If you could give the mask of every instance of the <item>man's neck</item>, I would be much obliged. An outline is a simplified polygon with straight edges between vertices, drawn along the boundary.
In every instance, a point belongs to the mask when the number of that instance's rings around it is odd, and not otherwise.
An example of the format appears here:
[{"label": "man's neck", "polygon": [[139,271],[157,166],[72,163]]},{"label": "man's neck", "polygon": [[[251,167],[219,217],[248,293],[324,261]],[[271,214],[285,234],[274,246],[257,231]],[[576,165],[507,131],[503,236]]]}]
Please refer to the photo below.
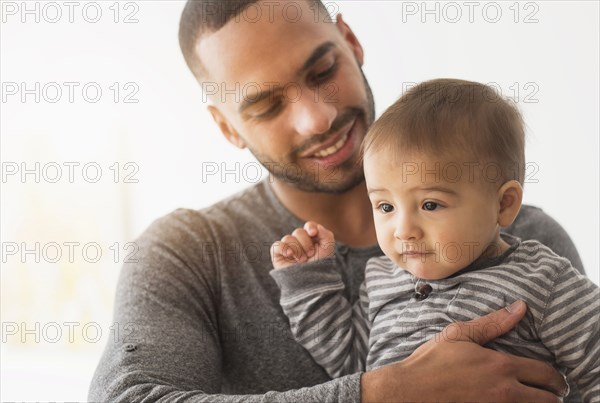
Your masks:
[{"label": "man's neck", "polygon": [[371,205],[367,194],[365,182],[346,192],[340,194],[302,191],[282,181],[274,180],[271,186],[276,195],[285,207],[296,216],[304,221],[312,220],[317,222],[329,229],[334,233],[336,240],[351,246],[371,246],[377,243]]}]

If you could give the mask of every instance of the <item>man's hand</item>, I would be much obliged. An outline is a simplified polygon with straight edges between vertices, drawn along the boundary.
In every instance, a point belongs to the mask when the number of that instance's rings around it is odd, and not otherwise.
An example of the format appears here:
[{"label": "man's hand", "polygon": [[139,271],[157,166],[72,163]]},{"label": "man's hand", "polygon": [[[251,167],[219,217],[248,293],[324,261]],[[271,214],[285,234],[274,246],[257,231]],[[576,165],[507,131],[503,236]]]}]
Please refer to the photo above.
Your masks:
[{"label": "man's hand", "polygon": [[518,301],[508,307],[485,316],[473,321],[449,325],[443,331],[414,351],[412,355],[400,362],[363,374],[361,380],[361,402],[365,402],[452,401],[489,402],[493,401],[528,402],[561,402],[557,396],[563,396],[568,388],[563,376],[546,363],[526,358],[518,357],[495,351],[481,346],[512,329],[525,314],[526,306],[524,302]]},{"label": "man's hand", "polygon": [[275,269],[285,268],[294,264],[315,261],[332,256],[334,252],[335,242],[333,233],[321,225],[312,221],[305,222],[304,228],[298,228],[293,231],[291,235],[284,236],[281,240],[274,243],[271,248],[271,257],[273,265]]}]

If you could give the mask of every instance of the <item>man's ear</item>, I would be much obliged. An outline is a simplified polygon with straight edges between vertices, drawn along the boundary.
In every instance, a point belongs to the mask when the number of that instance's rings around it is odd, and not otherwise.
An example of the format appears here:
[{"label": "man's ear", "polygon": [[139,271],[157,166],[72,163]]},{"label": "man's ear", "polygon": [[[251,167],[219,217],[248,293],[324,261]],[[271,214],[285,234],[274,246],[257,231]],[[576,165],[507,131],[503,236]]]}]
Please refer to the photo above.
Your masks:
[{"label": "man's ear", "polygon": [[212,116],[215,122],[224,136],[230,143],[239,148],[242,149],[246,147],[246,145],[244,141],[219,109],[213,105],[209,105],[208,109]]},{"label": "man's ear", "polygon": [[349,45],[353,52],[360,66],[362,66],[364,61],[364,52],[362,47],[356,36],[348,25],[343,19],[341,14],[339,12],[336,17],[336,25],[346,41]]},{"label": "man's ear", "polygon": [[523,194],[523,189],[520,183],[515,180],[510,180],[503,184],[498,191],[499,208],[498,217],[498,224],[502,227],[506,227],[512,224],[516,218],[521,206]]}]

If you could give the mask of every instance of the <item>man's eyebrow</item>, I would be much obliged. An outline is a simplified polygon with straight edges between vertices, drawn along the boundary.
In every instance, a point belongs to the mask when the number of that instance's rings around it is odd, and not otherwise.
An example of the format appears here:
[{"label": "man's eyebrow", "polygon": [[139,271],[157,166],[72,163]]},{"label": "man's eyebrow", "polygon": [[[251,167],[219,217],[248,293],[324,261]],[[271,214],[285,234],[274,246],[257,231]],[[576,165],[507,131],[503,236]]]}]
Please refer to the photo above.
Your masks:
[{"label": "man's eyebrow", "polygon": [[[311,68],[323,55],[336,46],[333,42],[327,41],[316,48],[306,60],[302,67],[299,70],[297,74],[300,76],[307,70]],[[281,85],[276,85],[271,87],[268,91],[259,91],[257,94],[249,96],[245,96],[238,110],[240,114],[249,107],[271,96],[277,91],[283,88]]]},{"label": "man's eyebrow", "polygon": [[309,69],[325,54],[331,49],[337,46],[333,42],[327,41],[322,44],[315,49],[305,62],[298,72],[299,76]]}]

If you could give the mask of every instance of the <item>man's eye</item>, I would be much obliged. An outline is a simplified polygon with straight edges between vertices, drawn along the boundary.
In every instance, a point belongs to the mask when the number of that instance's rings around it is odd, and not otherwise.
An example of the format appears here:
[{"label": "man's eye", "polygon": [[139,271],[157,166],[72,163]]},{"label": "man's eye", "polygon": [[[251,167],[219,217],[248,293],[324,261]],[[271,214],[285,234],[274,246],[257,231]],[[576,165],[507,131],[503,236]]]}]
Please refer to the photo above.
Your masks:
[{"label": "man's eye", "polygon": [[433,211],[440,207],[439,204],[434,202],[428,201],[423,204],[423,209],[429,211]]},{"label": "man's eye", "polygon": [[252,117],[256,119],[265,119],[270,117],[274,115],[278,112],[282,105],[281,101],[276,101],[271,104],[262,108],[258,109],[254,112],[252,113]]},{"label": "man's eye", "polygon": [[324,81],[331,77],[334,73],[336,69],[337,65],[334,63],[332,66],[323,71],[319,73],[314,75],[312,79],[313,79],[314,82],[319,83]]},{"label": "man's eye", "polygon": [[381,203],[378,207],[379,210],[385,213],[389,213],[393,211],[394,209],[394,208],[391,204],[385,203]]}]

